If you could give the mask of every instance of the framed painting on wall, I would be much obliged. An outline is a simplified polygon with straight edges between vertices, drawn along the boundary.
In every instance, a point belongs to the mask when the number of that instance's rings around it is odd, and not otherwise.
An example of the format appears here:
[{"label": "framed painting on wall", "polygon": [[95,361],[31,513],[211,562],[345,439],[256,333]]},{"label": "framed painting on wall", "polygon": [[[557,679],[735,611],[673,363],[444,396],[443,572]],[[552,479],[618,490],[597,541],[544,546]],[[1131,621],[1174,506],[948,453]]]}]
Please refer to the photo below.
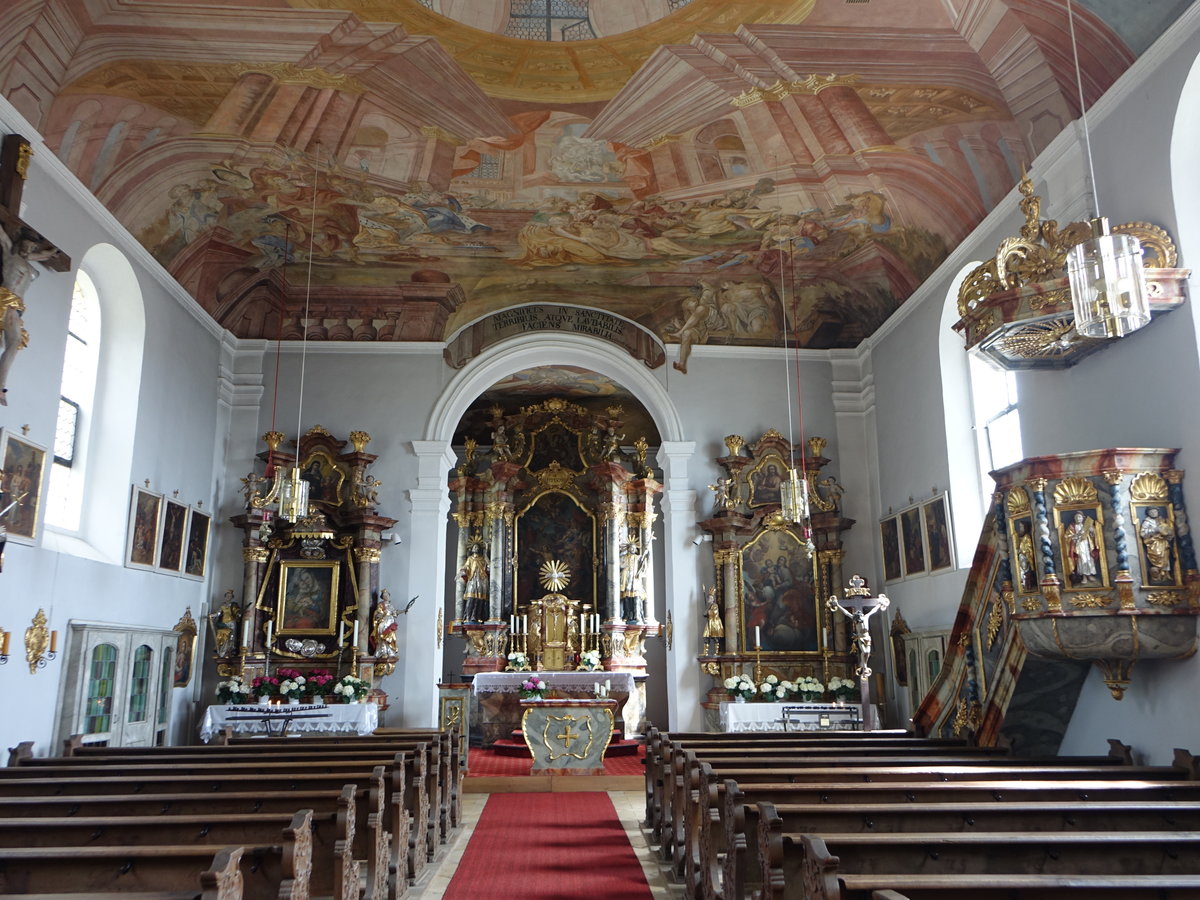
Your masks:
[{"label": "framed painting on wall", "polygon": [[742,647],[774,652],[817,652],[820,626],[815,587],[814,563],[799,538],[788,529],[767,528],[741,550]]},{"label": "framed painting on wall", "polygon": [[133,489],[128,529],[126,565],[133,568],[152,569],[156,568],[160,514],[163,498],[161,494],[135,485]]},{"label": "framed painting on wall", "polygon": [[340,563],[336,561],[284,561],[279,564],[279,590],[275,621],[277,626],[275,633],[281,636],[289,634],[304,635],[334,635],[335,630]]},{"label": "framed painting on wall", "polygon": [[158,569],[176,573],[181,569],[188,510],[187,506],[172,499],[164,498],[161,529],[159,541]]},{"label": "framed painting on wall", "polygon": [[780,505],[782,485],[788,478],[788,467],[781,457],[773,453],[762,458],[746,476],[749,487],[748,507],[753,508],[774,505]]},{"label": "framed painting on wall", "polygon": [[328,507],[336,507],[342,504],[342,487],[346,479],[346,468],[344,464],[334,460],[326,451],[318,449],[313,451],[306,459],[301,469],[301,476],[309,485],[309,500],[313,503],[318,503]]},{"label": "framed painting on wall", "polygon": [[22,436],[0,428],[0,487],[4,491],[0,496],[0,510],[7,509],[0,521],[7,528],[7,538],[17,543],[36,544],[40,531],[46,475],[46,449]]},{"label": "framed painting on wall", "polygon": [[897,581],[903,578],[901,558],[898,516],[893,515],[880,521],[881,548],[885,581]]},{"label": "framed painting on wall", "polygon": [[915,506],[900,512],[899,516],[902,536],[904,571],[906,577],[923,573],[927,570],[925,551],[925,544],[920,507]]},{"label": "framed painting on wall", "polygon": [[190,514],[184,553],[183,572],[185,577],[202,580],[206,573],[211,516],[193,507]]},{"label": "framed painting on wall", "polygon": [[924,525],[924,534],[928,555],[929,570],[931,573],[954,568],[952,532],[950,526],[950,517],[947,492],[944,492],[922,504],[922,517]]}]

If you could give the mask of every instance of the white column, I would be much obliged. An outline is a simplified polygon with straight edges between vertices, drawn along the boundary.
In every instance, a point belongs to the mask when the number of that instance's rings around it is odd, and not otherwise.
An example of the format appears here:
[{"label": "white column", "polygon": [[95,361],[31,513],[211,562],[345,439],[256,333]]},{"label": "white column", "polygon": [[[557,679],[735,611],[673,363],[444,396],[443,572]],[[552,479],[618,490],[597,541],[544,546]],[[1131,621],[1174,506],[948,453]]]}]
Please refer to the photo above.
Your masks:
[{"label": "white column", "polygon": [[436,686],[442,671],[443,648],[438,645],[436,634],[438,610],[444,607],[445,564],[447,520],[450,505],[448,474],[457,461],[448,441],[414,441],[409,445],[418,462],[417,486],[407,491],[411,505],[407,568],[407,597],[419,597],[407,616],[396,674],[402,678],[401,684],[383,688],[394,697],[392,709],[399,705],[400,724],[409,727],[429,727],[436,724],[438,700]]},{"label": "white column", "polygon": [[669,714],[668,726],[671,730],[700,731],[703,723],[699,670],[696,658],[700,653],[701,621],[703,617],[703,602],[698,585],[699,549],[691,540],[695,530],[697,498],[688,481],[688,466],[696,448],[695,442],[663,441],[656,460],[663,473],[663,494],[664,586],[668,608],[672,610],[673,626],[673,645],[666,655],[666,680]]}]

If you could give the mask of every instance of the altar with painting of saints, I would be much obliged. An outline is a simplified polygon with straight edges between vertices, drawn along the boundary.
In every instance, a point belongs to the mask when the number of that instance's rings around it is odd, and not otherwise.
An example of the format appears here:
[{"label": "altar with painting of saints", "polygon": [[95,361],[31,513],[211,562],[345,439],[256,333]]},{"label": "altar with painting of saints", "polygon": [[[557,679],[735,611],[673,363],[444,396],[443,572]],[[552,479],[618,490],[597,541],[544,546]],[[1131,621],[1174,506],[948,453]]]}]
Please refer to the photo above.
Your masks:
[{"label": "altar with painting of saints", "polygon": [[[516,411],[491,410],[491,446],[484,448],[469,439],[450,481],[458,550],[452,609],[447,602],[447,630],[466,639],[461,673],[469,679],[487,673],[519,671],[538,672],[556,692],[592,696],[596,683],[612,682],[612,673],[628,673],[639,680],[646,674],[645,641],[661,633],[651,592],[655,582],[652,546],[657,497],[662,488],[646,459],[649,447],[645,437],[627,438],[621,409],[590,410],[558,397]],[[519,718],[514,696],[481,699],[483,721],[498,735],[506,732],[504,708]]]}]

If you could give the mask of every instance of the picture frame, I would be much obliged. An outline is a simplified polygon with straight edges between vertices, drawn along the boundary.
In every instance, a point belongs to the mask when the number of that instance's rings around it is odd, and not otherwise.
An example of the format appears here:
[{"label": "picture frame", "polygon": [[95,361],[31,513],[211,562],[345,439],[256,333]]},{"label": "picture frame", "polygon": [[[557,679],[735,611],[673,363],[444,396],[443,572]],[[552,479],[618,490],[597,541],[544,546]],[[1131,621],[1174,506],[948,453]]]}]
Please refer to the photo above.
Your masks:
[{"label": "picture frame", "polygon": [[953,570],[955,566],[954,557],[954,545],[948,498],[948,492],[943,491],[932,499],[921,504],[921,511],[929,573]]},{"label": "picture frame", "polygon": [[913,506],[900,512],[898,517],[900,521],[902,541],[902,557],[905,577],[923,574],[928,570],[921,506]]},{"label": "picture frame", "polygon": [[132,491],[127,537],[126,566],[131,568],[154,570],[157,564],[158,552],[159,523],[163,498],[162,494],[134,484]]},{"label": "picture frame", "polygon": [[318,448],[313,450],[304,460],[301,466],[301,476],[309,485],[309,502],[332,508],[342,505],[342,489],[347,477],[348,470],[344,464],[337,461],[326,451]]},{"label": "picture frame", "polygon": [[0,489],[4,490],[0,498],[0,510],[16,502],[0,522],[7,528],[7,539],[16,543],[34,545],[39,541],[44,511],[44,498],[48,473],[46,462],[47,449],[22,435],[0,428]]},{"label": "picture frame", "polygon": [[789,467],[780,455],[772,453],[763,457],[746,475],[748,490],[748,508],[780,505],[782,500],[782,487],[788,476]]},{"label": "picture frame", "polygon": [[881,520],[879,524],[883,570],[885,582],[893,582],[902,580],[904,576],[902,568],[899,518],[896,514]]},{"label": "picture frame", "polygon": [[189,508],[186,504],[164,497],[162,506],[161,521],[158,542],[158,570],[178,574],[181,569]]},{"label": "picture frame", "polygon": [[194,665],[195,649],[198,631],[198,626],[192,615],[189,607],[173,629],[178,635],[176,642],[175,661],[173,672],[173,687],[187,687],[191,682]]},{"label": "picture frame", "polygon": [[205,580],[207,569],[207,561],[211,528],[211,516],[197,508],[192,508],[190,513],[184,550],[182,573],[183,577],[196,580]]},{"label": "picture frame", "polygon": [[337,616],[340,563],[335,560],[298,560],[279,562],[278,592],[275,620],[275,634],[281,637],[288,635],[335,635]]},{"label": "picture frame", "polygon": [[817,574],[814,559],[809,557],[800,538],[788,528],[766,528],[740,550],[740,605],[741,647],[755,649],[760,637],[762,651],[774,653],[817,653],[820,649],[822,618],[817,599]]}]

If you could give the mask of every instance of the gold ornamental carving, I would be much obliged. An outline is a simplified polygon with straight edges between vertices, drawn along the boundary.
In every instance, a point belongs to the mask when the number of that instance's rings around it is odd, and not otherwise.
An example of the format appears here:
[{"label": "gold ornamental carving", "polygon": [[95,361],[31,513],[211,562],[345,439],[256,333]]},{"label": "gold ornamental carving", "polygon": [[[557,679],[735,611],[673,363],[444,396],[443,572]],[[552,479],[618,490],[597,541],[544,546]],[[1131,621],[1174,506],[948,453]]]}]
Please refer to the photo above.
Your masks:
[{"label": "gold ornamental carving", "polygon": [[305,436],[320,436],[332,438],[333,436],[330,431],[320,424],[314,424],[305,434]]},{"label": "gold ornamental carving", "polygon": [[1169,485],[1181,485],[1185,473],[1181,470],[1173,469],[1168,471],[1165,473],[1165,477]]},{"label": "gold ornamental carving", "polygon": [[354,448],[354,452],[362,453],[367,443],[371,442],[371,436],[365,431],[356,430],[349,433],[349,438]]},{"label": "gold ornamental carving", "polygon": [[1043,477],[1037,477],[1029,479],[1028,483],[1032,490],[1036,492],[1044,492],[1045,489],[1048,483],[1047,479]]},{"label": "gold ornamental carving", "polygon": [[1144,265],[1148,268],[1174,268],[1178,261],[1177,249],[1169,234],[1161,227],[1145,222],[1122,223],[1112,228],[1112,232],[1134,236],[1142,246]]},{"label": "gold ornamental carving", "polygon": [[269,555],[269,550],[264,547],[242,547],[243,561],[246,563],[255,563],[264,564],[268,561]]},{"label": "gold ornamental carving", "polygon": [[1028,513],[1031,509],[1027,492],[1022,488],[1018,487],[1009,491],[1005,499],[1005,506],[1006,512],[1009,517],[1015,518]]},{"label": "gold ornamental carving", "polygon": [[721,674],[721,669],[719,664],[715,662],[709,661],[701,664],[701,671],[711,676],[716,677]]},{"label": "gold ornamental carving", "polygon": [[964,731],[975,731],[982,722],[982,708],[980,703],[976,701],[970,703],[965,699],[960,699],[956,711],[952,727],[952,732],[955,737],[960,737]]},{"label": "gold ornamental carving", "polygon": [[993,601],[990,612],[987,624],[987,648],[991,649],[1003,623],[1003,617],[1004,605],[1002,601],[998,599]]},{"label": "gold ornamental carving", "polygon": [[724,549],[722,550],[715,550],[713,553],[714,564],[720,566],[737,562],[740,558],[740,551],[736,549]]},{"label": "gold ornamental carving", "polygon": [[285,439],[285,435],[281,432],[273,430],[267,432],[262,436],[262,440],[266,443],[269,449],[273,452],[277,451],[279,447]]},{"label": "gold ornamental carving", "polygon": [[1072,348],[1074,324],[1073,316],[1060,316],[1049,320],[1029,323],[1001,338],[998,344],[1008,355],[1026,359],[1033,359],[1059,356]]},{"label": "gold ornamental carving", "polygon": [[1168,486],[1166,480],[1156,473],[1146,472],[1134,477],[1130,485],[1130,498],[1135,501],[1157,501],[1164,502],[1168,500]]},{"label": "gold ornamental carving", "polygon": [[375,564],[380,562],[381,558],[381,549],[377,547],[354,547],[353,552],[355,559],[358,563],[366,563]]},{"label": "gold ornamental carving", "polygon": [[1054,501],[1056,506],[1071,506],[1083,504],[1095,504],[1098,499],[1097,489],[1094,483],[1088,479],[1076,476],[1071,476],[1062,480],[1054,488]]},{"label": "gold ornamental carving", "polygon": [[30,163],[34,153],[31,145],[27,142],[22,141],[18,147],[18,154],[16,164],[16,170],[18,177],[22,180],[26,180]]},{"label": "gold ornamental carving", "polygon": [[1182,592],[1160,591],[1150,592],[1146,597],[1146,602],[1151,605],[1155,606],[1171,608],[1179,606],[1185,600],[1185,596]]},{"label": "gold ornamental carving", "polygon": [[34,674],[39,667],[43,666],[50,637],[46,615],[43,608],[39,608],[32,620],[31,624],[26,630],[24,636],[24,642],[30,673]]},{"label": "gold ornamental carving", "polygon": [[443,632],[444,626],[443,611],[440,607],[437,612],[435,631],[436,645],[439,650],[442,646],[443,640]]},{"label": "gold ornamental carving", "polygon": [[1097,609],[1112,606],[1113,597],[1100,594],[1080,594],[1082,595],[1072,596],[1068,599],[1073,607],[1086,609]]},{"label": "gold ornamental carving", "polygon": [[736,457],[740,455],[742,450],[746,444],[746,440],[742,436],[735,434],[725,436],[724,441],[725,445],[728,451],[728,455],[732,457]]},{"label": "gold ornamental carving", "polygon": [[548,466],[533,474],[539,485],[547,489],[575,489],[574,480],[577,474],[563,467],[555,459]]},{"label": "gold ornamental carving", "polygon": [[1023,598],[1021,605],[1023,610],[1027,612],[1036,612],[1042,609],[1043,604],[1040,598],[1034,596]]},{"label": "gold ornamental carving", "polygon": [[808,439],[807,443],[812,457],[821,457],[828,442],[824,437],[814,436]]}]

